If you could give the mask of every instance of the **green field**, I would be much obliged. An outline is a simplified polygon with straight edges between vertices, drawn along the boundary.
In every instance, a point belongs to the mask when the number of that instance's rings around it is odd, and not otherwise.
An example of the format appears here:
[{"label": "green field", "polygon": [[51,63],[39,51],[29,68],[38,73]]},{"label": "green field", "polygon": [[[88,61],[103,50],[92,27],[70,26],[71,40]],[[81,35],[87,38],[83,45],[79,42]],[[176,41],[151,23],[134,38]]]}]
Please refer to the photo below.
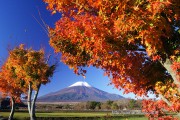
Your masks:
[{"label": "green field", "polygon": [[[111,113],[95,112],[91,112],[75,113],[71,112],[73,113],[68,112],[70,113],[53,112],[54,113],[36,113],[36,115],[38,118],[55,118],[61,120],[61,119],[66,120],[75,120],[73,119],[80,120],[94,120],[92,119],[97,120],[146,120],[148,119],[143,116],[137,115],[125,115],[127,116],[121,115],[112,115]],[[26,112],[15,112],[14,117],[15,118],[18,120],[24,120],[24,119],[29,117],[29,114]],[[9,112],[0,112],[0,115],[6,118],[9,116]],[[47,119],[49,120],[51,119]]]}]

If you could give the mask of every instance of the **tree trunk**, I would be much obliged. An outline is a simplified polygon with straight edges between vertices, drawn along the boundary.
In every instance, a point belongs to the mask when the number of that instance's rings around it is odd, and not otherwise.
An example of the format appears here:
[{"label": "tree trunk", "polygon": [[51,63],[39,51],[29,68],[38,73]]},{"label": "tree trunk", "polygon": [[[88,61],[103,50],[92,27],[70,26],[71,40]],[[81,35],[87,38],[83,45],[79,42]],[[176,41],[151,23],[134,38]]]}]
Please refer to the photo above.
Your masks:
[{"label": "tree trunk", "polygon": [[177,113],[177,117],[179,117],[180,119],[180,113]]},{"label": "tree trunk", "polygon": [[30,116],[30,120],[36,120],[35,109],[35,102],[36,102],[39,91],[41,84],[37,86],[37,91],[35,91],[33,101],[32,99],[31,106],[31,111],[29,112],[31,112]]},{"label": "tree trunk", "polygon": [[14,113],[15,109],[15,100],[12,96],[11,98],[11,103],[12,105],[10,114],[8,120],[13,120]]},{"label": "tree trunk", "polygon": [[[166,59],[166,61],[164,63],[160,62],[164,67],[165,69],[166,67],[166,69],[171,76],[173,80],[173,83],[177,85],[177,89],[180,94],[180,86],[179,88],[180,84],[179,79],[180,75],[179,77],[174,70],[173,70],[171,66],[172,66],[172,61],[170,59]],[[169,100],[168,102],[168,98],[167,100],[163,95],[159,94],[160,98],[170,106],[172,106],[172,104]],[[180,117],[180,113],[178,113],[178,117]]]},{"label": "tree trunk", "polygon": [[172,104],[169,100],[168,102],[168,98],[167,100],[162,94],[159,94],[159,97],[170,106],[172,106]]},{"label": "tree trunk", "polygon": [[31,117],[31,102],[32,90],[32,83],[29,84],[28,97],[27,101],[29,114]]},{"label": "tree trunk", "polygon": [[[177,76],[175,72],[172,68],[171,65],[172,67],[172,63],[170,59],[166,59],[166,60],[163,64],[161,61],[161,63],[166,69],[171,76],[173,80],[174,84],[177,84],[175,85],[180,86],[180,82],[178,81],[179,77],[180,76]],[[180,94],[180,89],[178,86],[178,91]]]}]

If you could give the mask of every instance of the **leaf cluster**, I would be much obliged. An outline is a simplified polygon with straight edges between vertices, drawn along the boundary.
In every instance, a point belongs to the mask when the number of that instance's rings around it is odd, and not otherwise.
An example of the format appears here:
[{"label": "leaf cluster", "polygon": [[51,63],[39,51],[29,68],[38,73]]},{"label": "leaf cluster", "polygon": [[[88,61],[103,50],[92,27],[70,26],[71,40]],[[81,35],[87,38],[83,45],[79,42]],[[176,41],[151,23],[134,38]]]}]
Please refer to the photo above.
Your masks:
[{"label": "leaf cluster", "polygon": [[13,49],[9,51],[9,55],[6,61],[1,68],[0,77],[0,84],[1,82],[0,89],[1,87],[3,93],[7,93],[7,95],[12,96],[16,96],[20,97],[21,94],[27,92],[28,86],[31,83],[34,90],[36,90],[39,85],[41,84],[45,84],[51,81],[50,80],[49,78],[52,77],[53,73],[55,69],[56,65],[49,66],[46,62],[46,60],[44,56],[44,52],[42,49],[38,51],[36,51],[30,48],[31,49],[25,49],[23,44],[20,45],[20,46]]},{"label": "leaf cluster", "polygon": [[145,94],[149,91],[156,91],[155,86],[158,81],[165,83],[166,80],[172,79],[165,69],[157,60],[162,62],[173,57],[177,59],[179,55],[179,43],[180,35],[178,31],[180,27],[179,21],[180,16],[179,7],[180,3],[176,0],[163,1],[155,0],[102,0],[98,0],[95,2],[92,0],[65,0],[61,1],[47,0],[43,0],[48,4],[47,9],[51,10],[53,14],[57,12],[61,13],[63,17],[56,22],[55,28],[49,28],[50,44],[56,52],[61,52],[62,54],[61,60],[71,68],[73,68],[75,73],[84,75],[85,72],[82,67],[89,66],[94,66],[104,70],[105,75],[109,76],[116,88],[121,89],[121,88],[125,89],[125,93],[133,92],[140,96]]}]

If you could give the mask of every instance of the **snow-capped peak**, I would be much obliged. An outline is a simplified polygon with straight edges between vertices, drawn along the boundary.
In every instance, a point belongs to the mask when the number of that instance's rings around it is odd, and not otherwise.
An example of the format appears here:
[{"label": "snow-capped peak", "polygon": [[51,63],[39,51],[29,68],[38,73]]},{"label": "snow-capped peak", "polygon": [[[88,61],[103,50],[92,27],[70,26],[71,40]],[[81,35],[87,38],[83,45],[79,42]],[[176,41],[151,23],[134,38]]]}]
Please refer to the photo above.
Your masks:
[{"label": "snow-capped peak", "polygon": [[78,81],[80,82],[77,82],[69,86],[69,87],[80,86],[91,87],[88,83],[83,81]]}]

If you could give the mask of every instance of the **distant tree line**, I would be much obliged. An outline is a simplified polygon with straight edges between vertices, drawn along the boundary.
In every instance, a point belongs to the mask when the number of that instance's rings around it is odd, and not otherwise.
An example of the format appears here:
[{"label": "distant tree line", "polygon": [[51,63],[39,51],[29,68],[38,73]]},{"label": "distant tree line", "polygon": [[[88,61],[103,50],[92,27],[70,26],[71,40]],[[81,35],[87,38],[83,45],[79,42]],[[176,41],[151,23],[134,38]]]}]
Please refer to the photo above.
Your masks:
[{"label": "distant tree line", "polygon": [[[11,103],[10,98],[6,97],[7,98],[1,98],[0,101],[0,110],[10,110],[11,108]],[[15,109],[23,108],[27,108],[27,104],[26,106],[23,102],[17,102],[19,103],[15,103]]]},{"label": "distant tree line", "polygon": [[37,105],[37,109],[42,110],[47,110],[51,111],[56,110],[128,110],[141,109],[141,102],[142,102],[141,100],[127,99],[122,99],[124,100],[112,101],[110,100],[102,102],[96,101],[80,102],[81,103],[71,104],[70,103],[68,104],[48,105],[41,104]]},{"label": "distant tree line", "polygon": [[[37,107],[37,109],[48,110],[64,110],[62,109],[68,110],[72,109],[73,110],[118,110],[129,109],[127,110],[141,109],[141,100],[127,99],[122,99],[124,100],[113,101],[109,100],[104,102],[92,101],[84,102],[73,104],[61,104],[55,105],[57,104],[51,105],[46,104],[48,105],[39,104],[35,107]],[[2,98],[4,99],[0,99],[0,110],[9,109],[10,109],[10,99],[8,98]],[[16,103],[15,108],[17,109],[21,108],[25,108],[28,106],[21,102],[20,103]]]}]

